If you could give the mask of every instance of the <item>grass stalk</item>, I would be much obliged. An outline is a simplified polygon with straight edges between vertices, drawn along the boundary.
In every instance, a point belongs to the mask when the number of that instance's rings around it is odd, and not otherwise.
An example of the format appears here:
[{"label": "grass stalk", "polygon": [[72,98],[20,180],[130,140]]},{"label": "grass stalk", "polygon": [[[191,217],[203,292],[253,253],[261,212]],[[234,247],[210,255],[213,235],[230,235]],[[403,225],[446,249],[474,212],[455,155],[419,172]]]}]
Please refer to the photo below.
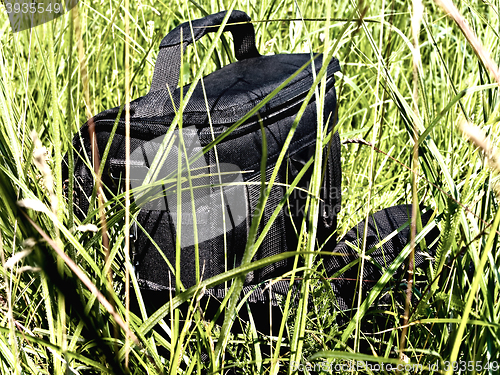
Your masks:
[{"label": "grass stalk", "polygon": [[130,241],[130,206],[131,202],[130,193],[130,156],[131,148],[130,141],[131,137],[130,126],[130,104],[131,99],[130,92],[130,79],[131,75],[130,58],[130,46],[129,37],[130,31],[129,8],[129,0],[125,0],[124,8],[125,12],[125,42],[124,46],[125,50],[124,64],[125,68],[125,153],[125,223],[124,227],[125,237],[125,246],[124,250],[125,258],[125,296],[126,300],[125,304],[125,321],[127,334],[125,337],[125,369],[129,371],[129,361],[130,341],[131,337],[129,337],[128,332],[130,328]]},{"label": "grass stalk", "polygon": [[[490,254],[493,249],[493,244],[497,236],[496,231],[500,223],[500,210],[497,210],[493,224],[491,228],[478,265],[467,297],[467,301],[464,310],[452,348],[450,358],[450,362],[457,361],[462,345],[462,341],[472,308],[473,303],[476,299],[476,294],[478,290],[481,279],[482,281],[484,268]],[[453,374],[453,369],[449,369],[445,374],[449,375]]]},{"label": "grass stalk", "polygon": [[[417,188],[419,163],[418,154],[419,143],[418,128],[414,122],[413,131],[412,173],[411,175],[412,193],[412,206],[410,232],[410,243],[411,251],[408,260],[407,285],[405,305],[399,350],[399,358],[403,361],[405,356],[404,352],[407,338],[410,307],[413,293],[415,266],[415,241],[417,229],[417,224],[419,212],[419,201]],[[424,10],[423,3],[419,0],[413,0],[412,26],[413,44],[413,101],[415,116],[419,116],[419,93],[418,89],[419,81],[420,51],[420,45],[419,40],[421,21]]]},{"label": "grass stalk", "polygon": [[[365,209],[365,213],[363,235],[360,256],[361,259],[358,274],[358,286],[357,311],[361,311],[361,304],[362,304],[360,296],[363,295],[363,278],[365,267],[367,234],[369,217],[372,212],[371,204],[373,191],[375,171],[374,170],[374,165],[376,153],[374,149],[371,149],[368,165],[368,187],[367,204]],[[372,134],[372,144],[376,144],[379,129],[382,119],[379,114],[380,108],[376,105],[374,116],[374,122]],[[360,324],[362,315],[356,314],[355,317],[354,350],[359,351]],[[379,57],[377,68],[377,76],[375,88],[375,95],[379,96],[379,90],[381,83],[383,64],[383,60]],[[382,21],[380,24],[379,51],[381,51],[384,32],[384,24]],[[385,1],[382,0],[381,20],[383,20],[385,16]]]}]

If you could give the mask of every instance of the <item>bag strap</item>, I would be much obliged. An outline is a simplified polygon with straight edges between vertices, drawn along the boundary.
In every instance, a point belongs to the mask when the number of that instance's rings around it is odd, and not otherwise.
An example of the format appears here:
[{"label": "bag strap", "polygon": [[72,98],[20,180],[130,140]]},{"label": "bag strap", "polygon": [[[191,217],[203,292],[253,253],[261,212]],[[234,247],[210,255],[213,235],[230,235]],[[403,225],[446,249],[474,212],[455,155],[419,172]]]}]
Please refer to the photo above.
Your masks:
[{"label": "bag strap", "polygon": [[[198,40],[206,34],[212,32],[217,32],[219,26],[225,18],[227,11],[223,11],[194,21],[181,24],[165,36],[161,43],[159,52],[155,66],[150,92],[165,89],[167,85],[172,93],[176,89],[179,79],[181,63],[181,54],[188,45]],[[245,13],[238,10],[233,10],[224,29],[224,32],[230,31],[233,35],[236,59],[241,60],[260,56],[255,45],[255,36],[253,24],[249,23],[252,19]]]}]

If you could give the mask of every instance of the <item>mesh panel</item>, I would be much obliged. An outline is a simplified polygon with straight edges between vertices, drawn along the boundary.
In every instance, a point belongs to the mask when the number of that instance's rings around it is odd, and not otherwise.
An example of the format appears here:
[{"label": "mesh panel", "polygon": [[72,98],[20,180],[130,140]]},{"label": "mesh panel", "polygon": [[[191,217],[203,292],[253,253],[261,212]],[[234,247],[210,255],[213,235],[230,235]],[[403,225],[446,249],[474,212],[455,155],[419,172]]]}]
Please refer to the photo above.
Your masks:
[{"label": "mesh panel", "polygon": [[[268,165],[274,164],[296,114],[313,82],[313,68],[318,72],[321,67],[321,56],[317,56],[314,65],[305,68],[259,110],[259,114],[252,117],[226,137],[218,146],[219,162],[236,164],[243,171],[257,171],[250,180],[258,184],[246,187],[248,194],[247,220],[223,235],[216,236],[199,244],[200,270],[204,268],[203,280],[240,265],[246,242],[251,213],[258,203],[260,177],[258,173],[262,146],[261,124],[265,126],[268,149]],[[259,56],[253,41],[253,25],[228,26],[233,33],[237,58],[242,60],[204,77],[205,91],[198,84],[183,113],[183,125],[196,127],[202,148],[213,140],[208,123],[207,102],[216,137],[245,115],[281,84],[311,59],[309,54]],[[181,89],[175,90],[180,64],[179,29],[190,30],[183,38],[190,37],[191,28],[184,24],[163,40],[154,75],[152,89],[148,95],[135,100],[130,104],[131,120],[131,149],[140,151],[146,164],[134,163],[133,168],[149,168],[150,161],[144,156],[150,153],[148,142],[167,133],[180,102]],[[153,201],[137,217],[144,229],[140,230],[136,241],[138,278],[142,287],[154,290],[168,290],[175,277],[167,266],[164,257],[174,264],[176,256],[175,239],[178,231],[172,213],[176,205],[164,197]],[[112,190],[123,183],[125,160],[125,113],[117,107],[100,113],[91,121],[95,126],[99,151],[102,155],[116,123],[117,116],[121,112],[104,170],[103,183]],[[272,225],[255,258],[259,259],[271,256],[292,248],[288,218],[281,212]],[[288,151],[291,156],[314,143],[317,116],[314,96],[306,109]],[[290,260],[285,260],[248,274],[246,292],[257,286],[253,300],[264,300],[268,298],[260,282],[286,271]],[[77,156],[75,170],[82,187],[77,200],[80,218],[88,211],[88,200],[93,188],[92,178],[83,161]],[[225,213],[209,212],[202,207],[210,205],[202,192],[195,190],[196,212],[208,222],[199,231],[215,233],[219,228],[218,220]],[[196,284],[195,269],[195,246],[191,245],[182,248],[180,273],[184,287]],[[339,70],[338,60],[333,59],[327,70],[327,94],[325,102],[325,118],[330,117],[336,106],[333,74]],[[259,233],[270,219],[276,206],[283,196],[283,187],[274,186],[265,207]],[[91,143],[86,124],[74,141],[75,150],[90,155]],[[220,14],[197,21],[196,40],[209,30],[203,27],[220,20]],[[240,12],[233,12],[233,21],[245,21],[248,17]],[[279,283],[272,291],[286,293],[288,283]],[[216,164],[212,150],[206,155],[208,165]],[[223,202],[231,201],[231,192],[224,191]],[[224,294],[223,287],[218,287],[207,293]],[[286,182],[282,169],[276,183]],[[205,182],[212,185],[218,182],[208,177]],[[270,178],[272,171],[270,166],[265,177]],[[190,193],[183,193],[184,200],[189,200]],[[192,222],[187,214],[181,221]],[[167,85],[171,88],[172,98],[166,89]]]},{"label": "mesh panel", "polygon": [[[287,251],[285,223],[285,218],[282,209],[271,226],[255,257],[255,259],[261,259]],[[281,173],[278,173],[274,186],[272,188],[265,207],[262,220],[259,227],[258,235],[260,235],[264,227],[270,220],[278,204],[283,197],[282,187],[276,184],[283,183]],[[282,273],[287,264],[287,260],[283,260],[256,271],[256,281],[262,281],[274,273],[273,272],[281,269]],[[258,183],[253,185],[249,185],[249,189],[256,190],[250,196],[250,203],[252,208],[255,209],[258,203],[260,186],[260,176],[255,176],[250,182]],[[266,171],[266,181],[269,181],[274,169],[269,167]]]}]

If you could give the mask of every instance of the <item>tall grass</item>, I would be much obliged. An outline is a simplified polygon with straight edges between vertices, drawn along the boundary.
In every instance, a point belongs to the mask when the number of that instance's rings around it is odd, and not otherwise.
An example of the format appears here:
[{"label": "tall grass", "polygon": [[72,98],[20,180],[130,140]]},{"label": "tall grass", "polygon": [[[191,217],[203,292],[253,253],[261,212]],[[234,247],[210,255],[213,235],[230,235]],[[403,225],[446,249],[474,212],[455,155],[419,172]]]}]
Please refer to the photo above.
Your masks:
[{"label": "tall grass", "polygon": [[[496,79],[459,28],[435,3],[426,0],[418,40],[412,40],[412,4],[394,0],[377,0],[367,3],[263,0],[254,4],[246,1],[156,2],[131,0],[127,2],[80,2],[77,8],[54,21],[13,35],[4,11],[0,17],[0,305],[0,373],[150,373],[222,373],[229,368],[242,373],[293,373],[294,364],[322,364],[309,372],[335,373],[336,366],[365,360],[373,364],[421,364],[426,371],[448,370],[446,361],[459,360],[455,365],[472,373],[496,373],[500,352],[500,287],[498,175],[482,149],[462,135],[458,126],[465,121],[477,125],[493,145],[498,144],[500,103]],[[101,233],[99,214],[81,226],[71,212],[71,196],[64,200],[60,165],[75,133],[90,115],[125,103],[129,90],[132,100],[148,92],[159,42],[170,29],[182,22],[229,8],[245,10],[255,22],[258,50],[263,54],[318,51],[339,58],[343,70],[337,74],[338,127],[342,140],[358,138],[368,142],[346,143],[342,149],[343,200],[336,237],[340,237],[369,214],[386,207],[416,201],[435,210],[433,221],[443,231],[437,253],[427,273],[420,270],[405,320],[406,278],[393,280],[393,270],[405,262],[412,249],[408,246],[350,315],[336,309],[329,287],[318,287],[311,278],[325,275],[313,252],[331,250],[316,243],[314,226],[299,228],[305,268],[299,306],[283,301],[284,316],[278,338],[256,330],[252,317],[241,335],[231,334],[233,312],[247,307],[233,296],[223,303],[224,325],[203,321],[197,297],[202,288],[243,279],[245,274],[283,256],[251,263],[252,245],[249,241],[247,261],[240,267],[184,291],[150,316],[139,299],[140,316],[128,312],[125,289],[129,262],[125,243],[126,231],[108,222],[109,247]],[[499,61],[499,3],[463,2],[456,5],[494,63]],[[192,82],[234,60],[216,39],[206,39],[185,55],[180,82]],[[311,189],[319,189],[322,149],[327,141],[319,135]],[[130,271],[130,288],[138,289],[134,273]],[[319,202],[310,199],[312,219]],[[383,295],[390,295],[391,304],[378,302]],[[416,234],[417,244],[429,226]],[[418,169],[412,154],[418,148]],[[318,97],[324,95],[319,76]],[[418,46],[421,59],[413,59]]]}]

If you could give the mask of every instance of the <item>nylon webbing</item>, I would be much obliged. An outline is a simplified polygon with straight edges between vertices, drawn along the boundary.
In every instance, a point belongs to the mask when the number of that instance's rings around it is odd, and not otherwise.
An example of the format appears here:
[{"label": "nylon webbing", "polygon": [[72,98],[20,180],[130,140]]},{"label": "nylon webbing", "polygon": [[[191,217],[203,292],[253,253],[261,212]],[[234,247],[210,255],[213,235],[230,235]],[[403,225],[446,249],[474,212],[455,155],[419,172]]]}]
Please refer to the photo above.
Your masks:
[{"label": "nylon webbing", "polygon": [[[164,37],[160,45],[160,49],[155,66],[150,92],[154,92],[163,89],[169,88],[172,93],[177,87],[179,79],[181,64],[181,53],[190,44],[198,40],[206,34],[212,32],[216,32],[221,24],[227,12],[223,11],[204,18],[181,24]],[[234,10],[231,14],[225,27],[224,32],[230,31],[233,36],[235,51],[235,55],[238,60],[261,56],[255,47],[255,32],[249,16],[242,11]]]}]

